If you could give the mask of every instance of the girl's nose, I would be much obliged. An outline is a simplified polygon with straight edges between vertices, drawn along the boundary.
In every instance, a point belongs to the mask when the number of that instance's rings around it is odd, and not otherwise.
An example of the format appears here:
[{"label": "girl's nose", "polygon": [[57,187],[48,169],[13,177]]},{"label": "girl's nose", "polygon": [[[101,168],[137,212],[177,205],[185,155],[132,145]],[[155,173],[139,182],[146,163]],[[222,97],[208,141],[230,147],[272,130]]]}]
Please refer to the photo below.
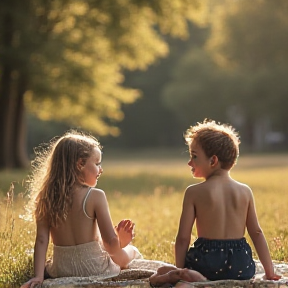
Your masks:
[{"label": "girl's nose", "polygon": [[189,166],[191,166],[192,162],[192,160],[189,160],[187,164]]}]

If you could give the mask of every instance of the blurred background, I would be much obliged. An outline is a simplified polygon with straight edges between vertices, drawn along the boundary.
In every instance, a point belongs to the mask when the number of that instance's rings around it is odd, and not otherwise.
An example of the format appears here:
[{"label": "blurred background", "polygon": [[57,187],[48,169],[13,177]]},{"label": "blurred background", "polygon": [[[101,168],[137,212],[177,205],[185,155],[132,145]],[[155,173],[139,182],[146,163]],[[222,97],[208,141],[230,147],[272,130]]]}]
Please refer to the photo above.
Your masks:
[{"label": "blurred background", "polygon": [[147,149],[174,149],[184,145],[183,134],[188,127],[207,118],[232,124],[240,133],[242,152],[288,152],[288,0],[282,0],[85,0],[1,0],[0,11],[0,169],[27,167],[33,155],[33,148],[55,136],[59,136],[71,128],[84,130],[96,136],[105,148],[132,151]]}]

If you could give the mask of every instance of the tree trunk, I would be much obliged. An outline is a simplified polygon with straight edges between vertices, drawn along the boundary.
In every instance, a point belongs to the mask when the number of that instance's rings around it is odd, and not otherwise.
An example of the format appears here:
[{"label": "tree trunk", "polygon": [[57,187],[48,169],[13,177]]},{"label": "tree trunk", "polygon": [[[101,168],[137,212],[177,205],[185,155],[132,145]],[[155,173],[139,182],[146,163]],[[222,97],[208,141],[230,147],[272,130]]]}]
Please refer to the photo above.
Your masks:
[{"label": "tree trunk", "polygon": [[24,95],[26,91],[27,85],[27,80],[25,74],[21,73],[18,78],[17,89],[15,100],[15,116],[13,132],[13,145],[14,167],[19,168],[25,168],[29,166],[29,161],[27,153],[26,128],[27,127],[26,122],[24,102]]},{"label": "tree trunk", "polygon": [[8,67],[4,67],[3,72],[1,79],[0,100],[0,168],[13,168],[13,163],[11,150],[11,141],[10,143],[11,135],[11,121],[10,112],[11,103],[9,95],[11,95],[10,91],[11,85],[10,86],[11,71]]},{"label": "tree trunk", "polygon": [[[11,157],[11,144],[10,140],[11,136],[11,119],[10,115],[11,101],[10,94],[11,96],[11,82],[12,70],[8,63],[9,63],[9,59],[5,59],[2,72],[0,86],[0,168],[12,168],[13,164],[13,161]],[[1,23],[3,26],[3,43],[4,49],[11,49],[12,45],[13,31],[13,21],[11,15],[8,14],[3,17],[3,23]]]},{"label": "tree trunk", "polygon": [[[2,73],[0,81],[0,169],[7,169],[27,167],[28,161],[26,145],[24,113],[24,106],[23,99],[27,84],[26,78],[23,77],[24,73],[19,74],[15,67],[12,69],[9,59],[5,59],[2,69]],[[8,13],[3,19],[2,26],[3,24],[3,43],[4,49],[12,49],[13,31],[13,19]]]},{"label": "tree trunk", "polygon": [[[12,72],[8,69],[4,69],[1,81],[2,83],[1,87],[0,108],[0,169],[24,168],[29,166],[29,160],[27,155],[26,138],[26,127],[24,103],[24,95],[26,88],[26,80],[21,74],[19,77],[15,71]],[[13,73],[14,77],[10,77]]]}]

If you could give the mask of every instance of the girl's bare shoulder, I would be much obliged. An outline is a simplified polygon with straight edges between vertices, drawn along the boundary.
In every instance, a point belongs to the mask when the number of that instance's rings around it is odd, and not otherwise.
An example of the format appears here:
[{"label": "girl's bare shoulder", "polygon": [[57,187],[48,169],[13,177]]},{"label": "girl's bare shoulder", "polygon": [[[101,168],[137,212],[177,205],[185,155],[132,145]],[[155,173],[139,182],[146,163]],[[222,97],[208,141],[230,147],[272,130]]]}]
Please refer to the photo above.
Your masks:
[{"label": "girl's bare shoulder", "polygon": [[90,193],[89,198],[90,198],[97,202],[107,201],[106,195],[104,191],[104,190],[98,188],[92,187]]},{"label": "girl's bare shoulder", "polygon": [[90,194],[91,193],[92,194],[101,195],[105,195],[105,194],[104,190],[94,187],[92,187],[91,190]]},{"label": "girl's bare shoulder", "polygon": [[[86,209],[89,215],[93,215],[93,211],[92,210],[100,212],[103,209],[107,209],[104,207],[107,207],[108,203],[105,193],[102,189],[96,188],[94,188],[94,187],[90,189],[90,192],[86,202]],[[89,213],[90,210],[90,214]]]}]

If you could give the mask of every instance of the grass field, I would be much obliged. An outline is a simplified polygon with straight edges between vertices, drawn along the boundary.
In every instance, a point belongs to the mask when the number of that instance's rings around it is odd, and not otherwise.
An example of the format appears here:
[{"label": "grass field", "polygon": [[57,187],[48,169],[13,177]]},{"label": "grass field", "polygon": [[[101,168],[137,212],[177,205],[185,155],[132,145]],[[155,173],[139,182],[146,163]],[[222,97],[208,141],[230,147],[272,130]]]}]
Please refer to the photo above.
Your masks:
[{"label": "grass field", "polygon": [[[118,153],[106,155],[104,150],[103,164],[104,172],[99,181],[98,186],[106,192],[110,207],[113,222],[117,223],[124,218],[131,218],[136,224],[136,236],[134,243],[146,259],[162,260],[170,263],[174,262],[173,247],[181,210],[183,193],[187,186],[200,180],[193,179],[187,165],[188,153],[180,151],[155,153],[148,151],[141,153]],[[266,236],[273,260],[288,261],[288,215],[287,211],[288,195],[288,154],[278,155],[249,155],[241,156],[237,164],[230,173],[232,177],[249,185],[254,193],[259,221]],[[31,275],[33,249],[35,233],[35,225],[29,218],[29,211],[24,210],[28,197],[23,183],[28,171],[1,171],[0,176],[0,194],[2,198],[0,204],[0,287],[17,287]],[[15,194],[8,199],[6,194],[12,181],[14,185]],[[51,247],[47,255],[51,255]]]}]

